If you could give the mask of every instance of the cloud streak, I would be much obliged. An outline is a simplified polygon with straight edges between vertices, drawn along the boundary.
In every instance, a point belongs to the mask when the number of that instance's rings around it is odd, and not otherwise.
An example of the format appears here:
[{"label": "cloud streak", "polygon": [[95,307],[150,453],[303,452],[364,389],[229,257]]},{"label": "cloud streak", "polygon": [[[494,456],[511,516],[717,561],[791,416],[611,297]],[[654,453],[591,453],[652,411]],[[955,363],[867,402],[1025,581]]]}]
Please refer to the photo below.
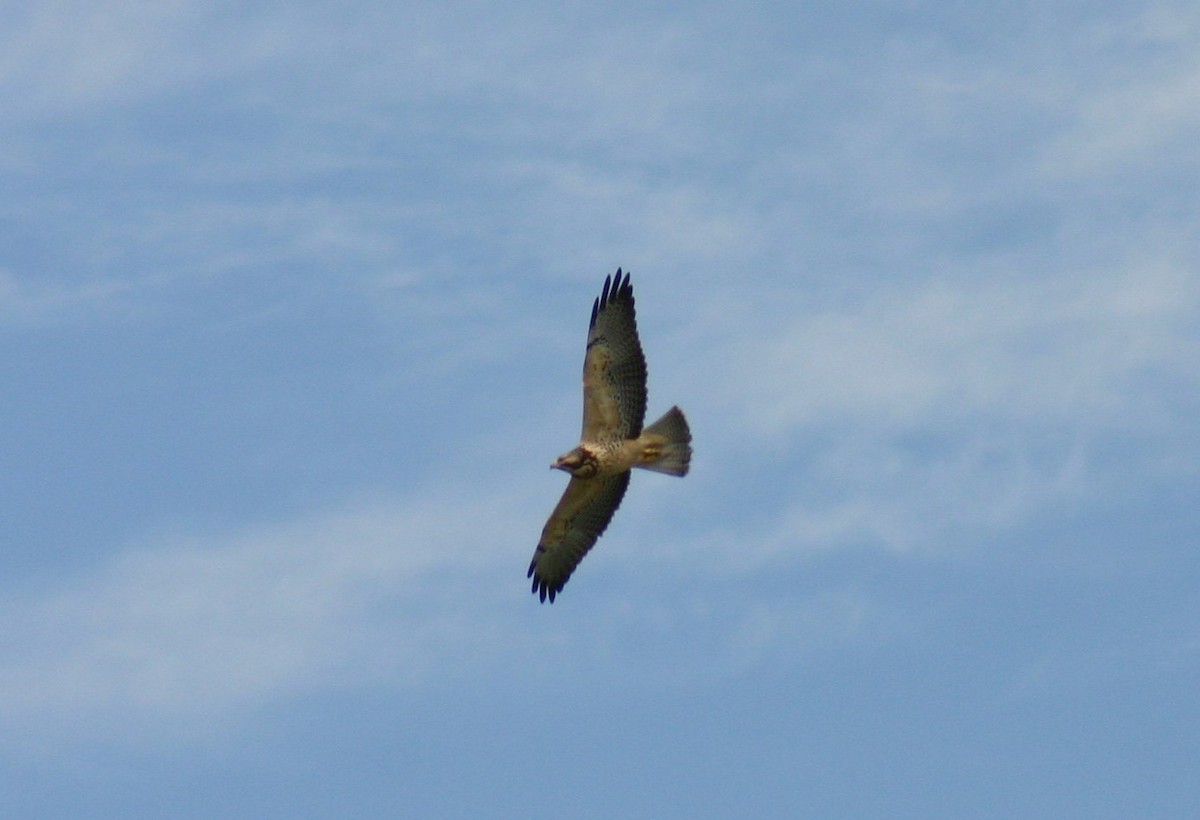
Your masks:
[{"label": "cloud streak", "polygon": [[[1145,476],[1193,473],[1179,448],[1196,455],[1194,404],[1198,383],[1200,288],[1184,263],[1140,256],[1106,272],[1083,270],[1041,279],[1007,273],[937,279],[882,289],[823,308],[800,295],[757,294],[774,302],[723,311],[710,304],[683,345],[693,349],[687,360],[671,362],[670,372],[705,372],[706,389],[690,400],[699,419],[738,434],[710,441],[718,460],[766,471],[779,483],[778,520],[760,530],[757,553],[775,559],[848,544],[882,544],[898,550],[943,550],[964,539],[1010,528],[1045,510],[1104,497]],[[740,294],[722,291],[713,297],[723,305],[756,298],[755,289],[739,286]],[[1117,464],[1109,456],[1115,446],[1128,456]]]},{"label": "cloud streak", "polygon": [[[361,686],[373,681],[414,682],[431,673],[449,674],[464,656],[485,657],[495,629],[480,612],[502,610],[505,597],[517,601],[517,574],[497,543],[516,543],[513,520],[497,500],[456,504],[444,499],[366,505],[214,538],[168,536],[126,551],[92,573],[57,583],[53,591],[17,592],[5,606],[6,633],[0,647],[0,719],[12,740],[26,735],[17,730],[33,726],[50,734],[101,731],[136,734],[189,731],[252,704],[328,686]],[[465,594],[472,602],[472,626],[466,629],[458,605]],[[488,521],[490,538],[480,540],[475,522]],[[487,583],[500,571],[512,584]],[[519,635],[490,645],[520,645]]]}]

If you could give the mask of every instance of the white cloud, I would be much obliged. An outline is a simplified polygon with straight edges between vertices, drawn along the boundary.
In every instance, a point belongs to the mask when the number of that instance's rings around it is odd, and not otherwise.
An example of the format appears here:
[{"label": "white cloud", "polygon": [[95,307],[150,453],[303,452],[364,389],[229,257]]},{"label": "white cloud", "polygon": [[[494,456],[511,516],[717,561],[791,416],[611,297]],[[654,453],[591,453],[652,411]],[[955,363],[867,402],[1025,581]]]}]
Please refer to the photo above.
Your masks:
[{"label": "white cloud", "polygon": [[511,232],[522,251],[550,272],[561,268],[563,259],[572,260],[572,276],[590,278],[619,264],[651,277],[688,272],[706,275],[714,269],[736,266],[761,250],[763,230],[755,213],[743,203],[726,201],[721,190],[701,181],[651,179],[639,171],[620,172],[583,162],[565,162],[554,159],[521,160],[504,165],[503,173],[522,188],[520,211],[508,217],[516,223]]},{"label": "white cloud", "polygon": [[[514,520],[500,501],[455,503],[444,498],[371,505],[213,538],[164,537],[145,547],[128,550],[93,573],[57,581],[54,591],[37,590],[8,595],[4,620],[7,629],[0,647],[0,724],[14,743],[30,725],[52,737],[60,733],[113,732],[132,735],[187,731],[246,706],[331,685],[353,686],[380,680],[415,681],[430,673],[451,674],[491,651],[523,644],[518,633],[494,640],[507,627],[495,617],[506,599],[525,604],[518,563],[525,557],[503,547],[527,541],[514,536]],[[487,521],[487,537],[480,537],[480,522]],[[501,567],[505,584],[494,583]]]},{"label": "white cloud", "polygon": [[64,0],[49,0],[43,3],[30,3],[5,26],[0,59],[0,85],[9,100],[9,115],[56,116],[140,100],[145,96],[236,72],[271,59],[286,48],[286,40],[272,27],[243,12],[230,17],[231,8],[173,0],[150,2],[143,0],[116,0],[98,4]]},{"label": "white cloud", "polygon": [[1060,139],[1050,143],[1041,163],[1041,171],[1049,177],[1066,175],[1107,177],[1116,172],[1145,169],[1154,166],[1175,167],[1182,161],[1194,164],[1197,159],[1195,137],[1200,125],[1200,65],[1191,49],[1186,64],[1148,71],[1116,87],[1105,87],[1084,95],[1074,104],[1076,119]]},{"label": "white cloud", "polygon": [[[709,294],[714,300],[688,335],[692,354],[669,369],[703,374],[704,383],[689,387],[685,378],[670,390],[716,436],[699,446],[703,457],[734,470],[766,470],[771,477],[774,511],[754,523],[735,559],[718,564],[752,571],[763,561],[791,560],[836,546],[873,543],[897,550],[941,551],[1020,524],[1040,512],[1105,497],[1142,476],[1192,471],[1185,453],[1198,454],[1186,431],[1195,431],[1194,408],[1200,389],[1200,285],[1185,264],[1143,257],[1111,271],[1070,271],[1046,280],[998,273],[993,277],[922,280],[819,307],[801,295],[770,291],[771,303],[752,304],[769,295],[746,285]],[[1125,454],[1118,465],[1109,456],[1115,446]]]},{"label": "white cloud", "polygon": [[778,662],[844,642],[870,641],[909,628],[903,617],[894,612],[885,612],[868,596],[857,590],[844,588],[823,591],[810,597],[783,601],[759,602],[751,605],[737,624],[731,642],[730,661],[736,666],[761,663],[767,661]]},{"label": "white cloud", "polygon": [[720,364],[718,395],[736,397],[743,428],[764,436],[854,420],[874,430],[898,431],[967,423],[1081,425],[1086,429],[1144,427],[1146,415],[1160,401],[1157,391],[1131,390],[1131,383],[1145,376],[1163,375],[1195,383],[1191,366],[1195,342],[1188,328],[1200,305],[1200,288],[1187,270],[1175,264],[1146,262],[1121,271],[1082,271],[1042,281],[997,274],[996,279],[912,282],[904,288],[889,284],[845,307],[806,310],[797,298],[798,315],[781,318],[779,309],[764,309],[768,324],[724,328],[723,347],[706,351]]},{"label": "white cloud", "polygon": [[117,280],[74,284],[32,283],[0,268],[0,326],[7,325],[28,326],[55,322],[70,317],[114,310],[125,303],[124,298],[135,289],[131,282]]}]

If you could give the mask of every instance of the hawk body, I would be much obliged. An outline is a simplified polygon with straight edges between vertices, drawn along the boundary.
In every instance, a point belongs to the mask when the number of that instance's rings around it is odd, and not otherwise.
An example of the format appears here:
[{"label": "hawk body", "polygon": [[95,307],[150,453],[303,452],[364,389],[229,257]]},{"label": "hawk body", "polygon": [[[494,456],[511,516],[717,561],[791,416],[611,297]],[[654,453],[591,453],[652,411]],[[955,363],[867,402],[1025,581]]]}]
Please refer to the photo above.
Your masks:
[{"label": "hawk body", "polygon": [[614,279],[607,276],[601,294],[593,304],[583,368],[583,420],[580,444],[550,465],[570,473],[572,478],[544,528],[528,570],[534,593],[553,602],[582,558],[608,526],[628,487],[631,469],[637,467],[679,476],[687,474],[691,453],[691,435],[684,415],[674,406],[661,418],[643,430],[647,398],[645,359],[637,333],[633,293],[628,274],[618,269]]}]

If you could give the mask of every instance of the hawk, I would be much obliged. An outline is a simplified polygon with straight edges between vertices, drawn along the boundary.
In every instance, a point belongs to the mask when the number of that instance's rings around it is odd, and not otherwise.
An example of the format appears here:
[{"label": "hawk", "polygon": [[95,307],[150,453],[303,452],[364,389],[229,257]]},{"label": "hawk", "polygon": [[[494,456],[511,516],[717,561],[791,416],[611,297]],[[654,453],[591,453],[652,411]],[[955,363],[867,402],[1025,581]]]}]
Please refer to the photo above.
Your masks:
[{"label": "hawk", "polygon": [[601,295],[593,302],[583,369],[583,424],[580,444],[549,466],[571,473],[571,479],[544,527],[526,576],[532,579],[532,592],[553,602],[577,566],[607,527],[627,490],[633,466],[681,477],[689,472],[691,433],[681,409],[673,407],[658,420],[643,429],[647,398],[647,370],[636,327],[633,291],[628,274],[618,269],[614,277],[606,277]]}]

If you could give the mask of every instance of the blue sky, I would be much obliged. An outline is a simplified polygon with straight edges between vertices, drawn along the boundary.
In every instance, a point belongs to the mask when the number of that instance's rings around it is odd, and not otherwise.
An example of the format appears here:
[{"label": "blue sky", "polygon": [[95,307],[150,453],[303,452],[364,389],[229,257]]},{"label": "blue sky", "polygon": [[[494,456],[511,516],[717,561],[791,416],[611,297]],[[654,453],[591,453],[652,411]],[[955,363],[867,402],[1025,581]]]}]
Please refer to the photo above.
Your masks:
[{"label": "blue sky", "polygon": [[[0,808],[7,817],[1184,817],[1200,810],[1200,609],[1200,11],[1190,2],[627,4],[57,2],[12,2],[0,40],[0,461]],[[614,523],[552,608],[530,596],[524,569],[566,477],[545,466],[574,443],[580,419],[579,372],[590,302],[618,264],[632,271],[650,374],[650,415],[681,404],[696,436],[692,474],[682,481],[639,472]]]}]

